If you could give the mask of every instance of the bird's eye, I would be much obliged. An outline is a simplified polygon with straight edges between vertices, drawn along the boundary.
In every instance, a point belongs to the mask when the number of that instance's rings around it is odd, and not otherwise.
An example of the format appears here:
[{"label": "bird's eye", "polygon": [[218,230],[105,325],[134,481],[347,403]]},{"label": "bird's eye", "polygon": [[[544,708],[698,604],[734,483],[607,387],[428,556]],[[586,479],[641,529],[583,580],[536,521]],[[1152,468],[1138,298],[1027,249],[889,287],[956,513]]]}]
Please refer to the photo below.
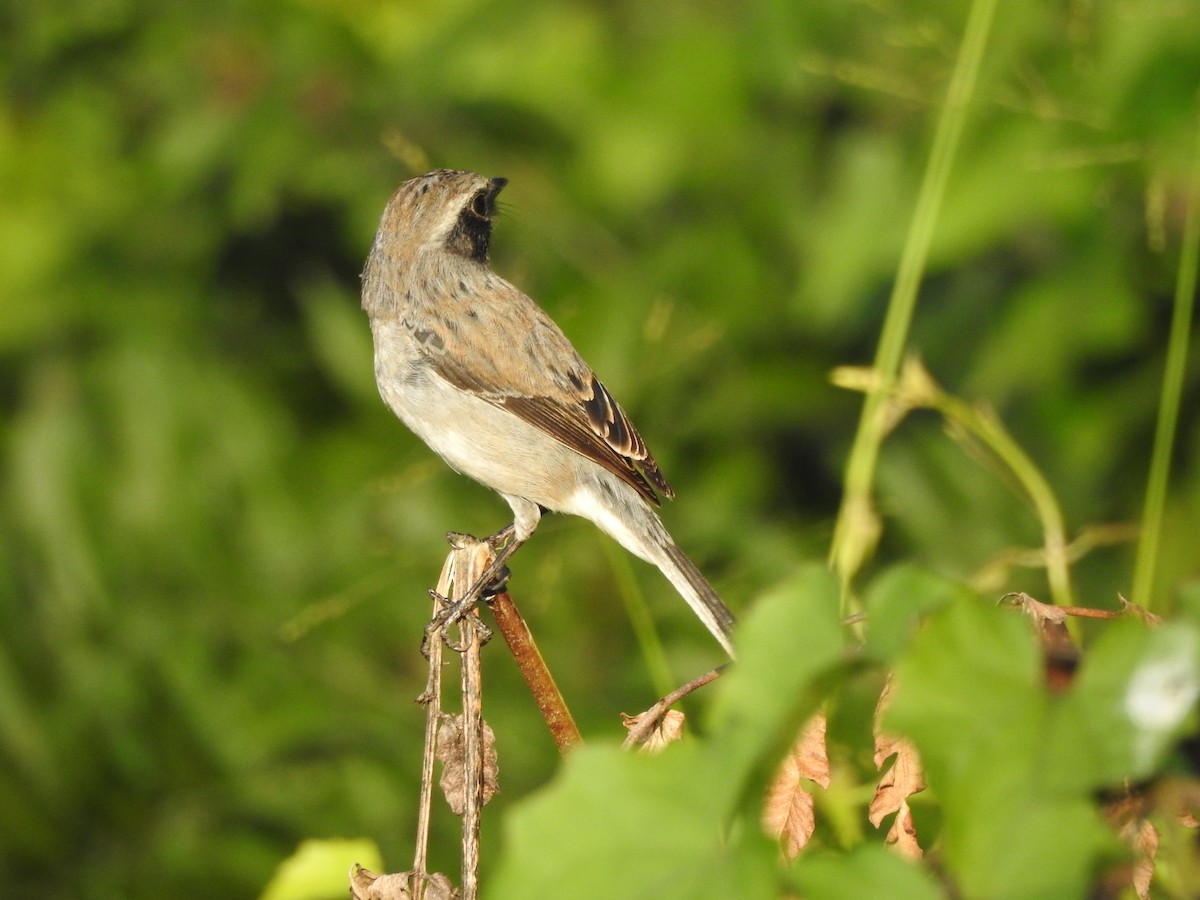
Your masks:
[{"label": "bird's eye", "polygon": [[471,202],[471,211],[477,216],[485,219],[489,216],[491,209],[491,203],[486,193],[480,192],[474,196]]}]

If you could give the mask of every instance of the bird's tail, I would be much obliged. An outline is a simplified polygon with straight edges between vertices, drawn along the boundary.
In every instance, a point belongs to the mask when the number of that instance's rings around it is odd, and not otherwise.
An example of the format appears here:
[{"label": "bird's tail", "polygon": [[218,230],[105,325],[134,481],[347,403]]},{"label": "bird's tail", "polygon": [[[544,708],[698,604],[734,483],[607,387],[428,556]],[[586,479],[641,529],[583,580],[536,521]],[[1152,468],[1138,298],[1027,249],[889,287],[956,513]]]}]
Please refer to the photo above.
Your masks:
[{"label": "bird's tail", "polygon": [[695,614],[730,656],[734,657],[731,636],[735,621],[733,615],[698,569],[677,546],[653,510],[631,487],[605,472],[594,490],[581,492],[584,501],[564,509],[588,518],[634,555],[657,566],[690,606]]},{"label": "bird's tail", "polygon": [[667,535],[663,548],[667,562],[658,562],[660,569],[689,605],[697,616],[732,659],[735,655],[731,640],[732,630],[735,623],[734,616],[699,570]]}]

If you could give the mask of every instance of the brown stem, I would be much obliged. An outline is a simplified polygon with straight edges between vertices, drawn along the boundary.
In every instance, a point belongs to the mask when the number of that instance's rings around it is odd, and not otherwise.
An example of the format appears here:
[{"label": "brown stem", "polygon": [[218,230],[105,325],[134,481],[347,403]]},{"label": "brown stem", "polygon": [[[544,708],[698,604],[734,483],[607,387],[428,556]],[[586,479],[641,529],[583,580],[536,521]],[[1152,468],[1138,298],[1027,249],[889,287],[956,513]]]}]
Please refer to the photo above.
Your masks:
[{"label": "brown stem", "polygon": [[476,900],[478,893],[478,879],[480,848],[481,814],[483,803],[483,753],[482,686],[480,624],[477,611],[472,610],[459,622],[462,642],[465,647],[461,670],[462,685],[464,757],[466,778],[462,829],[463,841],[461,900]]},{"label": "brown stem", "polygon": [[731,665],[727,663],[696,678],[673,691],[662,698],[646,711],[631,718],[635,723],[630,728],[622,747],[627,749],[644,742],[667,710],[682,698],[720,676]]},{"label": "brown stem", "polygon": [[560,752],[565,755],[571,749],[582,744],[582,737],[566,704],[537,646],[529,629],[507,590],[495,594],[488,600],[498,628],[504,638]]},{"label": "brown stem", "polygon": [[[433,773],[436,745],[436,739],[441,713],[441,674],[442,645],[440,631],[431,642],[428,655],[429,673],[426,688],[416,701],[425,705],[427,715],[419,800],[416,842],[413,867],[416,900],[422,897],[427,873],[427,858],[433,788]],[[447,555],[438,583],[437,594],[444,597],[449,592],[453,568],[454,553]],[[442,611],[440,600],[434,599],[433,614],[435,619]]]}]

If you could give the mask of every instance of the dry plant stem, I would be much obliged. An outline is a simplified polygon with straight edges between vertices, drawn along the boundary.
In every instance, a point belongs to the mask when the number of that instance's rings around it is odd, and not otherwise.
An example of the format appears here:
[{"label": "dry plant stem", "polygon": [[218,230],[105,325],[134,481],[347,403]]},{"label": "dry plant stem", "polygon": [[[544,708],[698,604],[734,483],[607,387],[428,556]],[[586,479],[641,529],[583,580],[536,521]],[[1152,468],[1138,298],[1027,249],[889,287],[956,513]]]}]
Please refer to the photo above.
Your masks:
[{"label": "dry plant stem", "polygon": [[[462,822],[461,900],[476,900],[479,886],[478,881],[481,814],[483,804],[482,685],[480,652],[484,630],[474,606],[468,606],[458,619],[462,657],[461,671],[465,781],[464,808]],[[453,587],[452,603],[455,609],[463,609],[463,600],[479,589],[480,582],[495,569],[492,546],[464,535],[452,535]]]},{"label": "dry plant stem", "polygon": [[466,765],[465,803],[462,827],[462,876],[460,897],[464,900],[474,900],[478,895],[478,878],[480,846],[481,811],[483,806],[482,691],[481,658],[481,631],[477,610],[472,610],[459,622],[462,645],[464,649],[462,667],[464,754]]},{"label": "dry plant stem", "polygon": [[497,626],[505,640],[560,752],[565,755],[571,749],[582,744],[582,737],[570,712],[539,650],[527,625],[507,590],[492,596],[489,601]]},{"label": "dry plant stem", "polygon": [[[439,623],[446,613],[447,603],[442,598],[460,599],[466,592],[459,585],[476,585],[491,556],[491,548],[484,542],[457,540],[443,567],[434,596],[433,623],[427,630],[424,648],[429,661],[429,676],[426,689],[417,699],[428,708],[412,882],[415,900],[421,900],[428,879],[427,857],[433,787],[433,774],[437,737],[441,715],[441,676],[443,645],[443,626]],[[473,611],[459,620],[463,655],[462,676],[467,794],[463,820],[462,899],[476,900],[478,892],[479,827],[482,802],[482,720],[480,650],[480,621]]]},{"label": "dry plant stem", "polygon": [[631,748],[644,742],[662,717],[675,703],[692,692],[716,679],[731,665],[726,663],[694,679],[666,695],[644,712],[638,716],[638,724],[630,728],[622,748]]},{"label": "dry plant stem", "polygon": [[[485,593],[501,579],[508,561],[524,543],[512,537],[514,526],[510,526],[482,541],[470,535],[454,532],[448,534],[447,539],[455,549],[470,549],[474,552],[483,552],[475,549],[485,547],[494,555],[483,570],[477,570],[480,576],[469,582],[470,587],[445,605],[439,614],[427,626],[422,644],[422,652],[426,653],[433,631],[440,630],[444,638],[446,628],[456,623],[476,606]],[[451,648],[460,653],[464,648],[460,646]]]},{"label": "dry plant stem", "polygon": [[[1112,523],[1112,524],[1084,526],[1065,549],[1067,563],[1075,563],[1096,549],[1133,541],[1137,537],[1139,529],[1136,525],[1127,523]],[[983,564],[967,581],[979,588],[979,579],[990,576],[993,570],[1001,570],[1006,573],[1012,567],[1044,568],[1048,565],[1044,546],[1036,549],[1022,548],[1007,548],[997,553]],[[981,593],[991,593],[984,586]]]},{"label": "dry plant stem", "polygon": [[1060,608],[1065,615],[1081,618],[1106,619],[1118,619],[1124,617],[1125,613],[1118,611],[1107,610],[1084,607],[1065,606]]},{"label": "dry plant stem", "polygon": [[[433,785],[433,775],[436,739],[441,711],[441,686],[442,646],[440,630],[436,630],[430,642],[428,658],[429,674],[426,689],[416,700],[426,706],[427,718],[426,722],[424,752],[422,763],[416,842],[413,867],[416,900],[421,899],[427,874],[427,858]],[[437,586],[437,595],[447,597],[453,573],[455,553],[451,552],[446,558]],[[435,619],[441,612],[441,602],[435,598],[432,615]]]}]

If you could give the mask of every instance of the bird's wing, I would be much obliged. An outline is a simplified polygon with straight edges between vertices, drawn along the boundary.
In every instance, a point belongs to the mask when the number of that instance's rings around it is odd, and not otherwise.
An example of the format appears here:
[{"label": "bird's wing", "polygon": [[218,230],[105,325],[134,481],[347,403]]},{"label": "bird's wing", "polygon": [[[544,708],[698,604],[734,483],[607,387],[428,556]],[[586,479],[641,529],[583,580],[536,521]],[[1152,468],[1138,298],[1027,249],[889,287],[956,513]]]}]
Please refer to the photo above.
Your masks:
[{"label": "bird's wing", "polygon": [[[486,296],[466,313],[472,321],[468,337],[463,328],[438,328],[439,342],[422,341],[429,363],[438,374],[452,384],[510,412],[623,479],[651,503],[659,504],[655,489],[670,500],[674,493],[632,422],[546,313],[512,285],[493,275]],[[485,342],[473,339],[481,334],[489,337]]]},{"label": "bird's wing", "polygon": [[570,402],[564,404],[559,399],[542,396],[510,396],[491,401],[544,431],[567,446],[598,463],[627,482],[654,504],[660,503],[654,490],[671,499],[675,494],[628,417],[598,380],[591,374],[589,381]]}]

